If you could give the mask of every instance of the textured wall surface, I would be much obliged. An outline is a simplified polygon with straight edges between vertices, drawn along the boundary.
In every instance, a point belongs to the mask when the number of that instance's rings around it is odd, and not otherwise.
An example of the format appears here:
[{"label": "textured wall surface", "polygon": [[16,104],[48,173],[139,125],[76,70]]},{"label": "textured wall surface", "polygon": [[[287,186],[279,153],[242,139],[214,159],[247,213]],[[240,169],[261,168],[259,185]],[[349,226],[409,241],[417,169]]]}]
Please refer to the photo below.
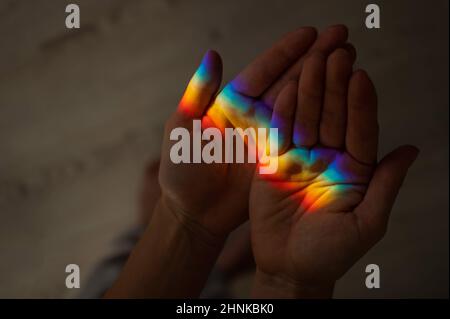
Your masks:
[{"label": "textured wall surface", "polygon": [[[368,30],[363,26],[365,1],[320,1],[301,0],[277,1],[243,0],[236,1],[122,0],[71,1],[55,0],[0,0],[0,297],[69,297],[74,295],[65,288],[65,264],[76,263],[82,267],[82,283],[96,262],[111,250],[111,240],[136,220],[136,197],[144,162],[158,154],[164,120],[174,108],[190,76],[207,48],[217,49],[224,58],[225,80],[229,79],[259,52],[282,34],[301,25],[312,25],[321,28],[329,24],[346,23],[350,30],[350,40],[358,50],[357,64],[367,69],[378,89],[381,133],[380,156],[402,143],[416,144],[422,151],[405,183],[393,211],[389,230],[385,238],[346,274],[336,288],[336,297],[448,297],[448,1],[373,1],[381,6],[381,30]],[[364,287],[364,268],[367,263],[376,263],[382,268],[381,289],[373,291]],[[81,10],[81,30],[65,29],[65,5],[71,2],[79,3]]]}]

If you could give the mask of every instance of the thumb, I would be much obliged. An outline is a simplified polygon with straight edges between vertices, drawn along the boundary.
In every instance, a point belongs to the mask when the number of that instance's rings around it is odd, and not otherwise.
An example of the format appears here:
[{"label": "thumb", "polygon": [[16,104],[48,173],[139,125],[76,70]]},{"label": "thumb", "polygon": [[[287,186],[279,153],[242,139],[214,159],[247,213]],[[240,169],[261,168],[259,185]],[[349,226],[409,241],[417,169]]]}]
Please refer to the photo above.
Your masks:
[{"label": "thumb", "polygon": [[191,79],[179,104],[178,111],[179,112],[192,118],[201,118],[205,112],[214,96],[219,88],[222,76],[222,63],[220,55],[216,52],[210,49],[204,56],[200,65]]},{"label": "thumb", "polygon": [[364,199],[355,210],[362,232],[377,240],[383,236],[386,230],[390,212],[394,203],[400,188],[407,174],[409,168],[415,160],[419,152],[416,147],[406,145],[398,148],[385,156],[377,166]]}]

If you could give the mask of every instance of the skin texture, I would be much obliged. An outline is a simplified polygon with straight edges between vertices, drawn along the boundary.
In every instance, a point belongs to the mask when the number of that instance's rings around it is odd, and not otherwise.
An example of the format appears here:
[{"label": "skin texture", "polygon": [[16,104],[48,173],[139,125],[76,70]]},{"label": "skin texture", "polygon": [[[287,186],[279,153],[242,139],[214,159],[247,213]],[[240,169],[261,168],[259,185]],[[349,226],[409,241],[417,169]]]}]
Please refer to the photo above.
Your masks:
[{"label": "skin texture", "polygon": [[287,297],[294,298],[331,297],[335,282],[364,254],[384,236],[391,208],[408,169],[418,154],[418,150],[411,146],[401,146],[377,163],[378,128],[377,117],[377,100],[374,87],[365,70],[352,71],[352,58],[344,49],[337,49],[329,56],[318,53],[309,56],[305,62],[299,81],[292,81],[286,84],[276,100],[272,117],[272,127],[279,127],[280,135],[279,171],[272,175],[260,175],[255,172],[250,195],[250,215],[253,250],[257,267],[253,292],[254,297]]}]

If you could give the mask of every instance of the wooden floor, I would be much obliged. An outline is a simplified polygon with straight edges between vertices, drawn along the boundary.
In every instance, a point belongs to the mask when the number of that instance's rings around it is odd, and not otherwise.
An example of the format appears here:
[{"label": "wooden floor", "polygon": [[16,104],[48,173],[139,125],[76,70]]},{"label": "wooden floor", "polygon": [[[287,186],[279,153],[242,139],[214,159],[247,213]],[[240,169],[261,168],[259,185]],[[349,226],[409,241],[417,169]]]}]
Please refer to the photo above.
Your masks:
[{"label": "wooden floor", "polygon": [[[65,264],[74,263],[81,265],[82,286],[95,263],[112,249],[111,240],[136,220],[136,198],[143,165],[148,158],[157,158],[164,120],[174,108],[187,81],[207,48],[214,48],[223,55],[225,70],[225,80],[229,79],[259,52],[282,34],[301,25],[312,25],[322,28],[328,24],[345,23],[350,27],[350,38],[358,51],[358,65],[368,70],[378,88],[381,135],[381,156],[402,142],[418,145],[421,150],[420,158],[412,169],[395,206],[387,236],[345,275],[336,288],[336,297],[448,297],[448,13],[448,1],[390,1],[376,1],[381,7],[381,30],[369,30],[364,27],[365,1],[312,1],[308,0],[270,1],[253,0],[225,1],[140,0],[76,1],[81,7],[81,30],[65,30],[65,4],[75,1],[47,0],[0,0],[0,297],[71,297],[75,294],[65,288]],[[382,268],[381,289],[373,291],[365,288],[365,264],[376,263]]]}]

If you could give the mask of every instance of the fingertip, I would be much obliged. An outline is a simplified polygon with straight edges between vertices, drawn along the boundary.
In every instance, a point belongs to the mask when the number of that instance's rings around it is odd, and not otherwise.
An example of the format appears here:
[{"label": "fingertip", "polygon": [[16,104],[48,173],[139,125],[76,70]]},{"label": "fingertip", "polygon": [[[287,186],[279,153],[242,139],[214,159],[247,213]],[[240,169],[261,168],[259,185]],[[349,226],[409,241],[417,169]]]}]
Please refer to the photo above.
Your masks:
[{"label": "fingertip", "polygon": [[350,80],[349,89],[349,99],[355,99],[353,105],[359,107],[364,107],[368,105],[376,107],[377,101],[377,96],[376,92],[375,87],[372,81],[365,70],[359,69],[354,71]]},{"label": "fingertip", "polygon": [[333,52],[330,55],[327,60],[327,63],[331,65],[337,64],[344,65],[348,67],[351,67],[352,61],[352,59],[348,51],[342,48],[338,48]]},{"label": "fingertip", "polygon": [[220,56],[220,55],[216,50],[212,49],[208,49],[205,54],[206,55],[213,55],[221,57]]},{"label": "fingertip", "polygon": [[186,116],[196,118],[202,116],[209,105],[212,99],[219,89],[222,77],[222,64],[220,55],[215,50],[208,50],[204,55],[200,64],[188,84],[178,107],[178,112]]},{"label": "fingertip", "polygon": [[408,166],[412,165],[417,158],[420,152],[419,148],[413,145],[404,145],[399,147],[398,147],[395,152],[397,153],[399,157],[403,158],[408,164]]},{"label": "fingertip", "polygon": [[318,34],[317,29],[313,27],[309,26],[305,26],[307,27],[301,27],[287,34],[286,38],[291,38],[293,42],[297,42],[299,46],[304,46],[308,47],[312,45],[316,39]]},{"label": "fingertip", "polygon": [[368,78],[368,76],[365,70],[362,69],[358,69],[354,71],[352,77],[354,80],[355,81],[365,81],[365,78]]},{"label": "fingertip", "polygon": [[417,159],[418,155],[419,157],[420,152],[421,152],[419,148],[413,145],[407,145],[412,151],[412,152],[414,155],[414,159]]},{"label": "fingertip", "polygon": [[347,42],[341,47],[347,51],[351,58],[353,64],[356,60],[357,54],[355,47],[352,44]]},{"label": "fingertip", "polygon": [[298,29],[301,29],[306,30],[310,32],[315,32],[316,34],[317,30],[314,26],[303,26]]},{"label": "fingertip", "polygon": [[320,51],[327,55],[336,48],[342,46],[346,42],[348,35],[348,31],[345,25],[335,25],[327,28],[321,32],[318,38],[312,47],[310,51]]},{"label": "fingertip", "polygon": [[335,25],[330,25],[326,28],[329,29],[339,29],[343,30],[348,31],[348,29],[346,25],[344,24],[333,24]]},{"label": "fingertip", "polygon": [[327,27],[326,31],[332,33],[342,39],[347,39],[348,35],[348,28],[346,25],[342,24],[335,24],[337,25],[332,25]]},{"label": "fingertip", "polygon": [[302,26],[288,32],[285,36],[289,37],[292,36],[300,36],[317,35],[317,30],[315,27],[311,26]]},{"label": "fingertip", "polygon": [[314,39],[316,38],[318,33],[316,28],[311,26],[305,26],[298,29],[299,35],[306,37],[314,38]]},{"label": "fingertip", "polygon": [[203,80],[206,82],[212,80],[212,77],[221,77],[222,73],[222,60],[220,55],[217,51],[210,49],[205,53],[205,54],[200,65],[199,70],[202,74],[201,74],[204,78]]},{"label": "fingertip", "polygon": [[222,62],[220,54],[215,50],[213,49],[208,49],[206,53],[205,52],[205,57],[209,59],[207,60],[214,61],[216,63],[220,63]]},{"label": "fingertip", "polygon": [[413,145],[409,144],[406,144],[399,147],[399,149],[401,149],[408,153],[418,155],[420,153],[420,149],[417,147]]}]

